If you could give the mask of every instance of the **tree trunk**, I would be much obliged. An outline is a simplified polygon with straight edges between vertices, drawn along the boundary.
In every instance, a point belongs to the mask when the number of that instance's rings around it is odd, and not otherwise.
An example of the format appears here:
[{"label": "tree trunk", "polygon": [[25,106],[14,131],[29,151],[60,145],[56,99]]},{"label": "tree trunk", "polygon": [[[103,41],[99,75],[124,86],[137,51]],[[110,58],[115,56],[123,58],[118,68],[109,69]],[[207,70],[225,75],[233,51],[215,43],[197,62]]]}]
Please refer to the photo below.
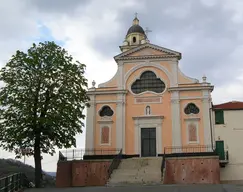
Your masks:
[{"label": "tree trunk", "polygon": [[42,187],[42,172],[41,159],[40,142],[40,135],[37,135],[35,139],[34,152],[35,168],[35,187],[38,188]]}]

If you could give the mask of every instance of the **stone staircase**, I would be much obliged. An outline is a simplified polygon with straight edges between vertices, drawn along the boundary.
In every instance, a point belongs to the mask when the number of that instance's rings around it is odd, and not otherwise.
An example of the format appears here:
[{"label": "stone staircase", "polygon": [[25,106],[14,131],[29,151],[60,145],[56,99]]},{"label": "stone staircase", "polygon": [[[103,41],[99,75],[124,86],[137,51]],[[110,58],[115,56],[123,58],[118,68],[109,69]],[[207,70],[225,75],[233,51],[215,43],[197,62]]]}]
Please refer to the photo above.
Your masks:
[{"label": "stone staircase", "polygon": [[147,158],[135,158],[123,159],[120,164],[118,168],[119,169],[114,170],[107,184],[107,186],[115,186],[132,185],[130,184],[139,185],[155,185],[162,184],[161,177],[161,169],[162,157],[151,157]]}]

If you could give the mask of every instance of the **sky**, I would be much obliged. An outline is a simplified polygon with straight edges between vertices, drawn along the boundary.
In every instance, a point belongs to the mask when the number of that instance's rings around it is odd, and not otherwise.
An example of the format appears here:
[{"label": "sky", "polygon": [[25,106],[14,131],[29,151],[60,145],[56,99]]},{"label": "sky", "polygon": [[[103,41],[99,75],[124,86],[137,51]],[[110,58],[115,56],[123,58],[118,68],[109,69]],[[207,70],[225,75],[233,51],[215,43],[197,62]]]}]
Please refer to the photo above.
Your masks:
[{"label": "sky", "polygon": [[[105,82],[114,76],[117,69],[117,65],[112,57],[120,53],[119,47],[122,43],[134,17],[134,13],[137,12],[141,27],[147,27],[153,31],[149,35],[149,39],[151,43],[177,51],[182,53],[182,60],[180,60],[179,66],[184,73],[189,76],[201,80],[203,75],[207,75],[207,80],[215,86],[214,90],[212,94],[214,104],[235,100],[239,100],[243,101],[243,21],[242,0],[148,0],[44,0],[2,0],[0,6],[0,67],[4,66],[16,50],[25,50],[35,42],[46,41],[53,41],[67,49],[69,53],[77,60],[87,65],[86,76],[91,87],[91,81],[95,80],[99,84]],[[56,171],[57,155],[53,156],[45,155],[42,162],[44,171]],[[85,138],[85,128],[84,133],[77,136],[77,148],[84,148]],[[0,150],[0,157],[9,158],[14,158],[13,154]],[[33,158],[26,158],[26,163],[33,165]]]}]

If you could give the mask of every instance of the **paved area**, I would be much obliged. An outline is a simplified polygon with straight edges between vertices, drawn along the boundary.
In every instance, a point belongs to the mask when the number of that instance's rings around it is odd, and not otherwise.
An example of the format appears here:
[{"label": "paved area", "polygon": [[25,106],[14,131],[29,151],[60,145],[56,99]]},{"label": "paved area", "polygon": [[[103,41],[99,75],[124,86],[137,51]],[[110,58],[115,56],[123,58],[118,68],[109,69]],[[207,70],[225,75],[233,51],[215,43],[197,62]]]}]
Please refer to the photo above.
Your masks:
[{"label": "paved area", "polygon": [[169,192],[243,192],[243,186],[229,185],[158,185],[154,186],[133,186],[113,187],[92,187],[72,188],[53,188],[33,189],[29,189],[24,191],[31,192],[81,192],[123,192],[128,191],[149,192],[147,191],[156,192],[160,192],[164,191]]}]

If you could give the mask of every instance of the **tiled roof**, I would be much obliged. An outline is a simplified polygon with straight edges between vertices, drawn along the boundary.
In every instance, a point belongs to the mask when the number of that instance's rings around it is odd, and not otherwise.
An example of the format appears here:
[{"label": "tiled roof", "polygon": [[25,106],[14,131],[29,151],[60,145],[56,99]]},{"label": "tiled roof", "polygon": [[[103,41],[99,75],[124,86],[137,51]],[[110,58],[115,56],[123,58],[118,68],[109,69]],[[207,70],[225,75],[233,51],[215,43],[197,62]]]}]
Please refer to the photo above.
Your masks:
[{"label": "tiled roof", "polygon": [[214,105],[213,104],[213,109],[217,109],[232,110],[238,110],[242,109],[243,111],[243,102],[237,101],[233,101],[225,103]]}]

